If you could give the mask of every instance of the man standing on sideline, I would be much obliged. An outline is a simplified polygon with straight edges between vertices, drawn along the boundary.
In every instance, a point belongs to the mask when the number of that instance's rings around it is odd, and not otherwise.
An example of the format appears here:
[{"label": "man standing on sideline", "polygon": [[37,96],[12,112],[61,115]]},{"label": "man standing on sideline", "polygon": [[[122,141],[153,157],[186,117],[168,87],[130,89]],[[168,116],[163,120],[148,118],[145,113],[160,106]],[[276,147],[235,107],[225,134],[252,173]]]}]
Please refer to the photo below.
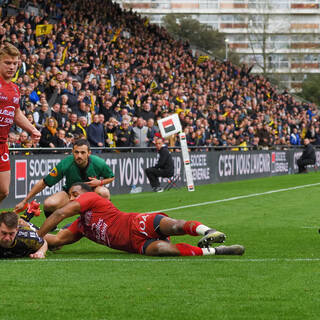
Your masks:
[{"label": "man standing on sideline", "polygon": [[161,192],[164,190],[160,186],[159,177],[172,177],[174,174],[174,163],[171,155],[167,147],[164,143],[162,138],[158,138],[155,143],[156,148],[158,152],[158,160],[155,166],[145,169],[146,174],[150,182],[153,191],[157,192]]},{"label": "man standing on sideline", "polygon": [[9,193],[10,183],[10,167],[9,154],[7,142],[9,132],[12,125],[14,123],[21,128],[29,133],[35,142],[39,141],[41,134],[28,120],[20,109],[20,93],[17,85],[10,80],[15,76],[18,66],[20,54],[19,50],[14,46],[8,43],[6,43],[0,50],[0,202],[4,200]]},{"label": "man standing on sideline", "polygon": [[[67,244],[73,243],[85,237],[95,242],[109,247],[115,249],[132,253],[143,254],[150,256],[193,256],[216,255],[243,255],[245,250],[243,246],[239,245],[211,247],[212,243],[223,243],[226,237],[225,234],[214,229],[212,229],[197,221],[189,220],[190,221],[172,219],[165,214],[160,212],[150,213],[131,213],[123,212],[116,208],[109,200],[104,199],[94,192],[90,192],[90,187],[82,183],[76,183],[69,190],[70,201],[66,206],[55,211],[44,223],[38,231],[39,236],[44,236],[50,247],[58,247]],[[194,246],[186,243],[171,243],[169,237],[179,235],[203,236],[198,242],[198,246]],[[47,234],[53,227],[65,219],[80,214],[79,218],[66,228],[59,231],[57,235]]]},{"label": "man standing on sideline", "polygon": [[298,173],[306,173],[307,171],[306,166],[315,164],[316,160],[316,156],[315,151],[313,147],[308,138],[305,138],[304,141],[304,145],[305,147],[301,157],[297,160],[297,164],[299,169]]},{"label": "man standing on sideline", "polygon": [[5,211],[0,213],[0,258],[17,258],[28,257],[35,259],[41,259],[45,258],[45,255],[48,248],[47,242],[43,238],[39,237],[36,231],[32,230],[28,227],[18,226],[18,222],[19,216],[15,213],[11,211]]},{"label": "man standing on sideline", "polygon": [[103,185],[111,183],[115,179],[111,168],[106,164],[105,160],[97,156],[91,154],[89,142],[85,139],[80,139],[75,141],[71,155],[60,161],[57,166],[53,168],[47,176],[36,183],[24,199],[16,205],[15,209],[16,213],[22,211],[28,201],[47,187],[51,187],[57,183],[65,177],[66,179],[66,183],[62,191],[54,194],[45,199],[43,208],[46,217],[50,216],[55,210],[64,206],[69,202],[68,191],[72,184],[79,182],[83,182],[89,185],[96,192],[101,196],[110,200],[110,191]]}]

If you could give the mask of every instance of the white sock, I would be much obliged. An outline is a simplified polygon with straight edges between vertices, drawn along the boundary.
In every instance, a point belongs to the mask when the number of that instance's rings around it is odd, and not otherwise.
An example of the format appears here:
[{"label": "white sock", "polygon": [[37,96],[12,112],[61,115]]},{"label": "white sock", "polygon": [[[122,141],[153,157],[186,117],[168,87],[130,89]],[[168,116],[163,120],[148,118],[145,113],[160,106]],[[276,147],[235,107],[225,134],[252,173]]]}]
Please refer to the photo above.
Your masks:
[{"label": "white sock", "polygon": [[215,255],[215,248],[202,248],[203,255]]},{"label": "white sock", "polygon": [[197,225],[196,231],[198,235],[204,235],[206,234],[204,233],[212,228],[210,228],[202,224],[198,226]]}]

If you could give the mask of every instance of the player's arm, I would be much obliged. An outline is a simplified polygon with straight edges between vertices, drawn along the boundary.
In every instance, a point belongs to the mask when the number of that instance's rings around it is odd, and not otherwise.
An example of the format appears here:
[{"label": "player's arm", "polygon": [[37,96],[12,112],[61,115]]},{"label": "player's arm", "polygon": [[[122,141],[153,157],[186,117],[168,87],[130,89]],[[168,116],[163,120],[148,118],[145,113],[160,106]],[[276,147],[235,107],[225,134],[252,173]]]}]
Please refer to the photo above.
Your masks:
[{"label": "player's arm", "polygon": [[29,257],[33,259],[44,259],[47,251],[48,249],[48,244],[46,240],[44,240],[44,244],[34,253],[30,254]]},{"label": "player's arm", "polygon": [[25,116],[19,107],[17,110],[16,108],[14,119],[15,124],[17,125],[24,130],[28,132],[33,140],[38,142],[40,140],[41,134],[30,122]]},{"label": "player's arm", "polygon": [[42,179],[36,183],[32,188],[25,198],[19,203],[16,206],[14,210],[16,212],[22,211],[26,203],[36,195],[39,193],[47,186],[43,179]]},{"label": "player's arm", "polygon": [[48,217],[40,228],[37,232],[40,237],[44,237],[47,233],[59,224],[60,222],[69,217],[79,214],[81,209],[80,205],[78,201],[72,201],[65,205],[64,207],[60,208],[55,211]]},{"label": "player's arm", "polygon": [[50,247],[58,247],[76,242],[82,238],[82,235],[78,233],[74,233],[72,232],[68,229],[62,229],[56,235],[50,234],[45,235],[45,239],[48,243],[49,248]]}]

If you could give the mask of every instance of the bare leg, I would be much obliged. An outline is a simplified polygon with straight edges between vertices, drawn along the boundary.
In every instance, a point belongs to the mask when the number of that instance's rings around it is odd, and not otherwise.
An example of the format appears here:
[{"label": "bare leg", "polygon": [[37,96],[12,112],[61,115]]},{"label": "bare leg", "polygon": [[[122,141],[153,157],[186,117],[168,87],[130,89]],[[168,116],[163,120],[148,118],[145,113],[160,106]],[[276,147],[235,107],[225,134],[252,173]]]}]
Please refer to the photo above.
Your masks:
[{"label": "bare leg", "polygon": [[178,220],[167,217],[161,219],[160,224],[159,223],[161,233],[166,236],[177,235],[182,235],[186,234],[186,233],[183,227],[185,225],[186,221],[184,220]]},{"label": "bare leg", "polygon": [[0,202],[1,202],[8,196],[9,192],[10,182],[11,176],[10,171],[2,171],[4,172],[0,172]]},{"label": "bare leg", "polygon": [[61,191],[45,199],[44,204],[44,211],[46,215],[47,216],[48,216],[56,210],[64,206],[69,202],[69,198],[67,193],[65,191]]}]

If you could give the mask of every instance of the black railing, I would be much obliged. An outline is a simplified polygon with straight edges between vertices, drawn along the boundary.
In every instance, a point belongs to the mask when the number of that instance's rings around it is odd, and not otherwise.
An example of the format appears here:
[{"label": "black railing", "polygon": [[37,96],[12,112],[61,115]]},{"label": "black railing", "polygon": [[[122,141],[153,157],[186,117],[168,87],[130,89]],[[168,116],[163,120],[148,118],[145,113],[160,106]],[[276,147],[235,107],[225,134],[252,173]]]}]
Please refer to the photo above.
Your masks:
[{"label": "black railing", "polygon": [[[269,147],[261,146],[188,146],[189,151],[191,152],[195,151],[199,152],[214,151],[251,151],[255,150],[259,151],[264,150],[282,150],[299,149],[304,147],[303,145],[299,146],[293,145],[274,145]],[[25,154],[29,153],[36,154],[67,154],[71,153],[73,147],[67,147],[65,148],[9,148],[10,154]],[[124,152],[155,152],[155,147],[117,147],[113,148],[105,147],[92,147],[91,149],[93,153]],[[167,148],[171,151],[175,151],[180,152],[182,147],[177,146],[169,147]],[[314,146],[315,148],[320,149],[320,145],[318,146]]]}]

